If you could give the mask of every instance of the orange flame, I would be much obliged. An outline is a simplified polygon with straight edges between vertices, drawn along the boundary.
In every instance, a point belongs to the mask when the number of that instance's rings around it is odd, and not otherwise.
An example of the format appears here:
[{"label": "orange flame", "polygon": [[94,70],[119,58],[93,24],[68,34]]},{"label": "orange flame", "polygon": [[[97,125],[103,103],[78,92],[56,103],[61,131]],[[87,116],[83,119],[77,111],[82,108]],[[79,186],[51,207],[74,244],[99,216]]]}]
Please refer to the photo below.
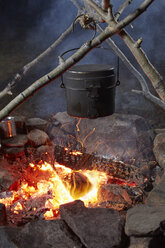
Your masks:
[{"label": "orange flame", "polygon": [[[88,206],[97,202],[97,192],[101,184],[107,183],[107,177],[106,173],[95,170],[84,170],[74,171],[71,169],[57,163],[53,166],[46,162],[36,164],[30,163],[28,169],[27,174],[20,181],[20,183],[17,189],[11,191],[12,196],[0,199],[0,203],[4,203],[7,209],[14,212],[15,214],[19,214],[21,211],[26,209],[27,202],[33,200],[35,204],[35,200],[42,196],[45,200],[44,205],[41,207],[46,209],[44,215],[45,219],[49,219],[57,217],[59,213],[59,208],[60,204],[68,203],[77,199],[81,199],[87,207]],[[32,211],[37,211],[37,207],[34,205],[30,208],[34,210]]]}]

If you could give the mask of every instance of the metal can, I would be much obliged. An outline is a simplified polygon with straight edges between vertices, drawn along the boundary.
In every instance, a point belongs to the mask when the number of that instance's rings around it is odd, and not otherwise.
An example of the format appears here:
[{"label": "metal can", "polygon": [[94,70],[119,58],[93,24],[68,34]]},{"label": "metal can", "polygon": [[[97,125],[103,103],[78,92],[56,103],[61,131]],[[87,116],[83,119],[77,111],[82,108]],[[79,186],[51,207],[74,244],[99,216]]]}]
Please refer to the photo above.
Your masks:
[{"label": "metal can", "polygon": [[68,114],[75,117],[90,118],[94,118],[107,116],[113,114],[115,110],[115,92],[116,84],[115,79],[114,68],[108,65],[101,65],[89,64],[87,65],[83,65],[75,66],[66,72],[65,80],[65,84],[67,100],[67,110]]},{"label": "metal can", "polygon": [[12,116],[6,118],[0,123],[1,131],[1,132],[4,137],[2,138],[10,138],[16,136],[16,129],[14,117],[10,117]]}]

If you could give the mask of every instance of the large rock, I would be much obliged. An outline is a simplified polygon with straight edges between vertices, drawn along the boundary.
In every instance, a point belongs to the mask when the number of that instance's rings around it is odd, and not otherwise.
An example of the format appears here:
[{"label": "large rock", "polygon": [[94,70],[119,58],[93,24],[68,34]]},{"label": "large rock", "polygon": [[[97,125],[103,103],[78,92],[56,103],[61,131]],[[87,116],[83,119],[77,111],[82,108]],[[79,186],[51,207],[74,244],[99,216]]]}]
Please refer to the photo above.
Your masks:
[{"label": "large rock", "polygon": [[149,245],[152,239],[152,237],[140,237],[142,238],[138,237],[130,237],[130,243],[128,248],[147,248],[151,247]]},{"label": "large rock", "polygon": [[1,142],[3,146],[12,147],[22,147],[26,145],[28,141],[27,135],[26,135],[21,134],[17,135],[14,137],[7,139],[2,140]]},{"label": "large rock", "polygon": [[58,112],[54,117],[54,119],[62,124],[68,123],[72,123],[77,119],[75,118],[70,116],[65,112]]},{"label": "large rock", "polygon": [[31,144],[31,145],[36,147],[39,146],[44,145],[48,142],[49,138],[47,134],[47,133],[44,132],[44,131],[37,129],[33,129],[35,130],[31,130],[28,134],[27,136],[28,136],[29,141]]},{"label": "large rock", "polygon": [[154,150],[153,148],[154,154],[155,156],[157,161],[161,167],[165,169],[165,133],[161,133],[157,135],[154,141]]},{"label": "large rock", "polygon": [[138,205],[128,210],[126,218],[125,233],[129,236],[146,236],[151,235],[157,233],[158,230],[160,226],[160,222],[164,220],[165,220],[165,206],[154,206],[142,205]]},{"label": "large rock", "polygon": [[34,129],[39,129],[45,131],[48,123],[46,120],[39,118],[31,118],[27,119],[25,123],[28,130],[29,131],[33,130]]},{"label": "large rock", "polygon": [[83,247],[81,243],[73,232],[72,233],[63,220],[54,220],[50,221],[40,220],[39,221],[31,222],[25,225],[25,226],[21,231],[15,238],[14,242],[21,248],[48,248],[52,247],[59,248],[81,248]]},{"label": "large rock", "polygon": [[83,246],[74,233],[72,233],[65,223],[61,220],[54,220],[50,221],[41,220],[37,221],[34,221],[27,224],[21,229],[14,227],[15,228],[1,226],[0,229],[0,247],[3,248],[30,248],[28,247],[35,248],[48,248],[52,247],[59,248],[82,248]]},{"label": "large rock", "polygon": [[6,190],[16,181],[20,178],[20,173],[18,169],[18,166],[16,170],[16,168],[11,166],[12,165],[8,163],[6,159],[1,159],[0,162],[0,192]]},{"label": "large rock", "polygon": [[165,205],[165,175],[163,175],[159,184],[155,187],[154,188],[149,194],[146,201],[148,205],[159,206],[163,205],[164,207]]},{"label": "large rock", "polygon": [[80,239],[84,246],[90,248],[103,248],[120,247],[122,236],[123,226],[123,222],[117,212],[111,209],[99,208],[86,208],[82,201],[76,201],[71,203],[65,204],[60,206],[60,216]]},{"label": "large rock", "polygon": [[20,247],[16,245],[18,244],[15,244],[13,240],[14,238],[15,237],[16,237],[19,231],[19,229],[17,228],[8,227],[0,226],[0,247],[3,248],[16,248]]},{"label": "large rock", "polygon": [[[101,156],[107,157],[114,160],[121,160],[125,162],[129,162],[133,157],[135,165],[139,166],[147,161],[155,160],[152,149],[153,147],[153,141],[154,135],[144,118],[136,115],[116,114],[118,113],[113,114],[113,115],[101,118],[93,119],[78,119],[68,116],[66,112],[62,113],[58,113],[57,115],[62,116],[60,121],[64,126],[64,123],[71,125],[72,124],[74,128],[76,134],[76,138],[86,149],[86,153],[96,153]],[[63,139],[67,140],[67,136]]]},{"label": "large rock", "polygon": [[160,236],[146,237],[130,237],[130,244],[128,248],[164,248],[165,246],[165,236],[164,238],[161,234]]},{"label": "large rock", "polygon": [[165,128],[161,128],[163,129],[156,129],[154,130],[156,134],[165,133]]}]

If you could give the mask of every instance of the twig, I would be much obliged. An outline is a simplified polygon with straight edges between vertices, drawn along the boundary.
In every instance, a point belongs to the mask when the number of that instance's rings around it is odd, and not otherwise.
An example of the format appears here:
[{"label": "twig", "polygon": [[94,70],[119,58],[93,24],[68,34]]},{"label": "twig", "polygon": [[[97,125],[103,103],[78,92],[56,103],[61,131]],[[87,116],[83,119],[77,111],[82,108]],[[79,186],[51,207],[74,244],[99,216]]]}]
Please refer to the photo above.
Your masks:
[{"label": "twig", "polygon": [[[118,23],[114,23],[120,28],[118,29],[122,29],[121,26],[123,26],[124,23],[128,23],[129,21],[129,24],[131,19],[131,22],[137,18],[142,13],[145,8],[145,11],[154,0],[144,0],[142,4],[133,12],[130,14],[117,24]],[[103,10],[103,9],[98,6],[93,0],[85,0],[89,5],[91,7],[95,10],[97,14],[98,14],[106,21],[107,16]],[[120,25],[117,25],[119,24],[120,23]],[[110,24],[109,22],[108,24]]]},{"label": "twig", "polygon": [[121,29],[125,27],[127,25],[138,16],[145,11],[148,6],[152,3],[152,0],[145,0],[143,4],[139,7],[139,11],[134,12],[124,19],[124,21],[118,23],[114,29],[107,27],[103,32],[94,39],[92,41],[85,43],[82,47],[63,63],[58,66],[53,70],[49,73],[33,83],[33,84],[26,89],[11,101],[5,108],[0,111],[0,121],[4,118],[20,104],[24,102],[24,101],[35,93],[41,88],[47,84],[54,80],[60,76],[68,69],[75,64],[80,60],[90,51],[95,47],[99,45],[105,40],[113,35]]},{"label": "twig", "polygon": [[[26,75],[28,71],[42,59],[47,55],[56,47],[66,38],[68,34],[72,32],[72,27],[73,29],[72,23],[65,31],[53,44],[37,57],[32,61],[23,67],[23,68],[21,72],[16,74],[12,80],[12,81],[8,83],[8,84],[0,93],[0,99],[5,96],[5,95],[10,94],[12,95],[11,90],[13,89],[17,82],[21,81],[22,77]],[[75,23],[79,22],[78,21],[77,19]]]},{"label": "twig", "polygon": [[126,0],[120,7],[115,15],[115,19],[117,22],[120,16],[126,8],[127,6],[131,4],[133,0]]},{"label": "twig", "polygon": [[[106,42],[111,48],[114,52],[121,60],[132,73],[138,80],[140,83],[143,90],[144,91],[149,91],[148,86],[143,76],[142,75],[131,63],[120,49],[111,38],[110,38],[106,40]],[[97,28],[99,32],[103,32],[103,29],[98,25],[97,24]]]},{"label": "twig", "polygon": [[129,35],[127,31],[123,29],[122,31],[118,33],[120,37],[121,37],[128,47],[134,56],[136,60],[139,64],[144,72],[151,82],[154,88],[161,99],[162,100],[165,102],[165,84],[162,77],[149,60],[147,56],[141,47],[140,46],[141,40],[140,38],[137,42],[133,40],[133,38]]},{"label": "twig", "polygon": [[158,106],[164,110],[165,110],[165,103],[160,99],[151,94],[151,92],[148,92],[136,90],[132,89],[132,92],[145,96],[150,102],[154,103]]},{"label": "twig", "polygon": [[87,3],[85,4],[87,4],[96,11],[97,14],[100,15],[103,20],[105,20],[107,17],[107,12],[105,11],[92,0],[85,0],[83,1]]},{"label": "twig", "polygon": [[108,10],[108,8],[110,4],[110,0],[102,0],[102,6],[103,10]]}]

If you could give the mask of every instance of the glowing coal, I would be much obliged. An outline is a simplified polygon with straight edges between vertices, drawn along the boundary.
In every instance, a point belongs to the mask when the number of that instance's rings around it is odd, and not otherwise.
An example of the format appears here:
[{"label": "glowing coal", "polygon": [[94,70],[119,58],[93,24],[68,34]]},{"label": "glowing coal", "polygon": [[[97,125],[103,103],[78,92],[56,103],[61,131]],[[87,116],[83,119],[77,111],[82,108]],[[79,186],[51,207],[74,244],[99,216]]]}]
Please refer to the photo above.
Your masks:
[{"label": "glowing coal", "polygon": [[52,165],[46,162],[41,162],[37,164],[30,163],[25,173],[19,181],[15,183],[10,187],[10,191],[11,195],[4,198],[0,199],[0,203],[4,203],[8,211],[9,211],[15,214],[20,214],[25,211],[31,209],[35,212],[44,209],[44,215],[45,219],[53,218],[57,216],[59,212],[58,211],[60,204],[68,203],[76,199],[80,199],[84,202],[86,206],[97,203],[97,194],[98,190],[101,185],[106,183],[108,179],[106,173],[95,170],[83,170],[75,171],[60,164],[56,163],[52,166]]}]

